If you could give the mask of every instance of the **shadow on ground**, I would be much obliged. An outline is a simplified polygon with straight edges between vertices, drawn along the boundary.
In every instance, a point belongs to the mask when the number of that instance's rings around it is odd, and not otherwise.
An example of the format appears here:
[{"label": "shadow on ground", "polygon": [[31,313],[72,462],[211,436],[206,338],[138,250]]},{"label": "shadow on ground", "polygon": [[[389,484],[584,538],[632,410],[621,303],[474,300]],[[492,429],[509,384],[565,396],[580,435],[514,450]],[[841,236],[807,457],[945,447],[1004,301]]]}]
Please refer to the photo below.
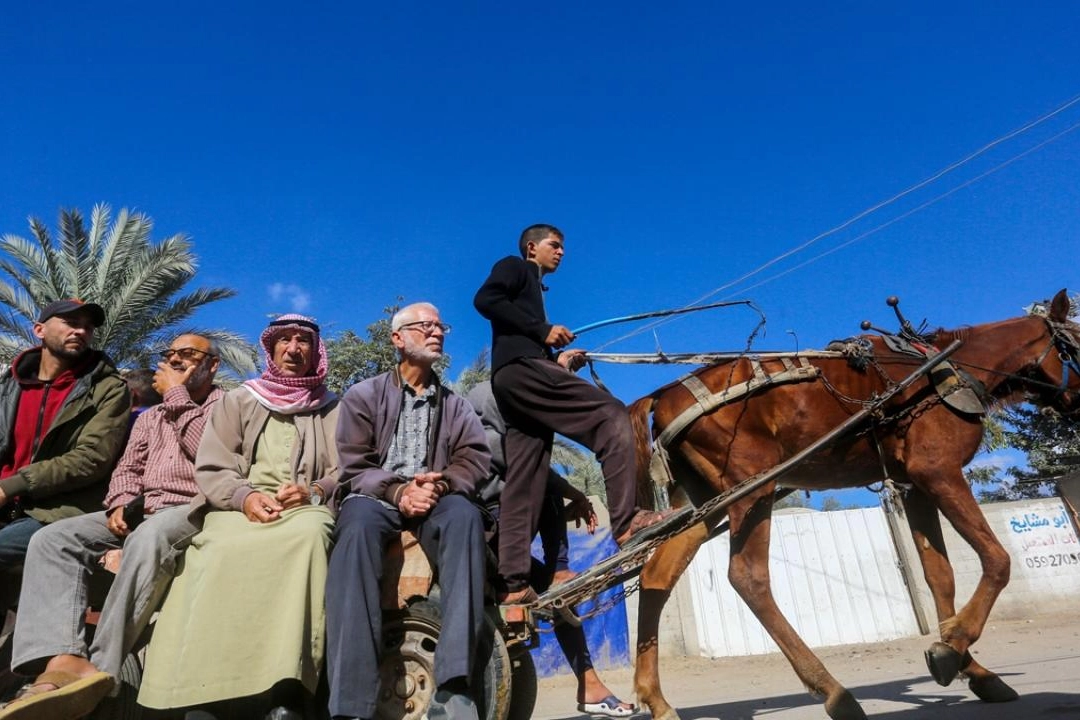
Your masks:
[{"label": "shadow on ground", "polygon": [[[850,687],[851,691],[870,716],[878,720],[904,720],[915,717],[938,718],[942,720],[1051,720],[1080,719],[1080,693],[1035,692],[1008,703],[984,703],[969,693],[958,682],[947,688],[939,688],[943,694],[925,691],[926,684],[934,682],[927,676],[921,678]],[[803,708],[821,708],[820,717],[826,718],[822,704],[806,692],[788,695],[692,707],[678,708],[682,720],[707,720],[714,717],[723,720],[764,720],[781,711]],[[874,712],[867,707],[876,700],[902,704],[906,707]],[[1004,674],[1000,675],[1007,683],[1012,678],[1020,678],[1024,673]]]}]

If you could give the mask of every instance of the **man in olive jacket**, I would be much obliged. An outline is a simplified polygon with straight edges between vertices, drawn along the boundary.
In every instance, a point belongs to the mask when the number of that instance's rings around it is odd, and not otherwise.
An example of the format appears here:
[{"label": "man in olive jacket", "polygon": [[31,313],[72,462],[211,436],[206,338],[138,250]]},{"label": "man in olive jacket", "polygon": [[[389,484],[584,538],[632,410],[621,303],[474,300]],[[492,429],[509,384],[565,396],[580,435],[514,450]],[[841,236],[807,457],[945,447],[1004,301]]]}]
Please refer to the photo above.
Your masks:
[{"label": "man in olive jacket", "polygon": [[65,518],[100,509],[109,476],[124,446],[129,421],[130,401],[127,386],[106,354],[91,348],[94,331],[104,322],[104,311],[97,305],[68,298],[45,305],[32,331],[42,343],[21,353],[0,377],[0,518],[0,576],[22,564],[31,536],[46,524]]}]

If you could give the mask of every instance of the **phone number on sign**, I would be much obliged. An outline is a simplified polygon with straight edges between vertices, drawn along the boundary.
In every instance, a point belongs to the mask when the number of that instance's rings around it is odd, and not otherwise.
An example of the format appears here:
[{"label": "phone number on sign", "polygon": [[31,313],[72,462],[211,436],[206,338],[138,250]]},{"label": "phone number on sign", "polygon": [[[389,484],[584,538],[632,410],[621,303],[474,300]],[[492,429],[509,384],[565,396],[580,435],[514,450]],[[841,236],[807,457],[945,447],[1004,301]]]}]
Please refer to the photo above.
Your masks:
[{"label": "phone number on sign", "polygon": [[1024,561],[1028,568],[1033,568],[1054,567],[1071,566],[1080,564],[1080,556],[1074,552],[1070,554],[1062,554],[1042,555],[1026,557]]}]

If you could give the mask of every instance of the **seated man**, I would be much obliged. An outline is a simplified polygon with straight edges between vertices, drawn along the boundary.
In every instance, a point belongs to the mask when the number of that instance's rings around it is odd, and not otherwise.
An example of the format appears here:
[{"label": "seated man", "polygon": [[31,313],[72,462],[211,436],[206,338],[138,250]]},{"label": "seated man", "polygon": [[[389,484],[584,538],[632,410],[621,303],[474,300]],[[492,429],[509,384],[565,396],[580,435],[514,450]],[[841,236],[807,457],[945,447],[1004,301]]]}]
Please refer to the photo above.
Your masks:
[{"label": "seated man", "polygon": [[[0,417],[3,429],[0,433],[0,577],[23,564],[31,536],[50,522],[99,509],[106,481],[122,451],[128,428],[130,402],[127,388],[109,357],[91,347],[95,329],[105,322],[105,313],[100,306],[71,299],[54,301],[43,308],[32,330],[41,343],[20,353],[0,377]],[[4,604],[15,600],[0,592]]]},{"label": "seated man", "polygon": [[438,687],[427,718],[477,718],[477,710],[468,688],[482,626],[485,553],[481,513],[472,500],[477,483],[487,477],[489,454],[482,428],[471,406],[442,385],[432,366],[442,357],[446,327],[434,305],[419,303],[405,307],[392,317],[392,339],[401,359],[396,369],[355,385],[344,395],[337,437],[342,466],[340,511],[327,588],[328,658],[331,715],[335,718],[372,718],[376,713],[382,626],[380,592],[386,545],[405,527],[412,531],[439,575],[442,621],[440,640],[435,650],[435,679]]},{"label": "seated man", "polygon": [[94,332],[105,320],[104,310],[96,304],[67,299],[51,302],[42,309],[32,331],[41,343],[20,353],[0,375],[0,623],[5,627],[0,639],[0,702],[7,699],[26,679],[7,671],[11,658],[11,610],[17,603],[22,568],[31,536],[51,522],[99,509],[107,480],[122,450],[128,429],[129,399],[127,389],[112,361],[105,354],[92,348]]},{"label": "seated man", "polygon": [[204,522],[185,554],[183,568],[165,598],[148,651],[138,703],[160,709],[205,706],[208,713],[232,713],[237,706],[250,707],[236,716],[259,718],[271,708],[274,718],[298,718],[316,690],[323,658],[325,576],[334,517],[323,502],[335,489],[338,466],[334,436],[337,420],[337,397],[324,386],[328,365],[318,326],[310,317],[285,315],[273,320],[260,336],[267,360],[263,375],[228,392],[213,410],[196,457],[194,479],[200,490],[191,514]]},{"label": "seated man", "polygon": [[[14,638],[13,668],[19,673],[43,673],[19,698],[0,713],[3,718],[31,717],[76,718],[89,712],[114,684],[125,658],[156,609],[172,577],[179,556],[197,529],[188,518],[188,504],[197,491],[193,478],[195,454],[210,410],[223,393],[212,384],[220,361],[214,341],[200,335],[180,335],[165,353],[153,380],[165,401],[140,415],[121,460],[112,475],[104,511],[82,515],[48,525],[33,536],[29,547]],[[106,599],[92,643],[88,645],[82,611],[86,607],[88,580],[108,550],[123,547],[123,559]],[[128,506],[142,510],[125,512]]]},{"label": "seated man", "polygon": [[132,426],[139,415],[151,407],[161,403],[163,399],[157,387],[156,377],[157,373],[148,369],[135,369],[124,374],[123,378],[129,389],[132,404],[130,422]]},{"label": "seated man", "polygon": [[[547,490],[539,516],[543,563],[532,558],[532,573],[530,584],[536,591],[542,592],[553,586],[571,580],[575,574],[568,566],[567,516],[579,523],[585,522],[590,534],[595,530],[597,518],[587,497],[553,469],[549,468]],[[636,714],[636,706],[619,700],[600,678],[594,667],[582,627],[559,622],[554,627],[554,634],[578,682],[577,693],[578,710],[595,716],[626,717]],[[506,426],[495,401],[490,381],[486,380],[473,387],[465,396],[481,418],[492,455],[490,478],[485,482],[478,493],[494,517],[499,517],[499,501],[506,468],[504,445]],[[490,543],[497,553],[498,534]]]}]

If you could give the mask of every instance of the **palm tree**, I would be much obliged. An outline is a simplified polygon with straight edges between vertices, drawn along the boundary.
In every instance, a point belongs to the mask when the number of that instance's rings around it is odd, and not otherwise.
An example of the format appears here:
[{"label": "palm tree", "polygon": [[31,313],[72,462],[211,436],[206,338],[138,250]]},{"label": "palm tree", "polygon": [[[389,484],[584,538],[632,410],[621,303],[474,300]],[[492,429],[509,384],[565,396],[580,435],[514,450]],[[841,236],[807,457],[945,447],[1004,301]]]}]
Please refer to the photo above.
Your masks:
[{"label": "palm tree", "polygon": [[179,294],[196,273],[197,262],[188,239],[179,233],[156,243],[149,238],[153,223],[148,216],[122,209],[113,221],[109,206],[100,204],[93,208],[89,231],[78,209],[61,210],[59,222],[59,240],[54,240],[47,228],[35,217],[29,220],[33,241],[9,234],[0,238],[0,268],[11,280],[0,280],[0,361],[9,362],[20,349],[38,344],[31,330],[42,306],[59,298],[78,298],[100,304],[106,312],[106,323],[95,332],[94,345],[107,353],[120,367],[154,367],[157,353],[178,334],[192,331],[217,340],[223,365],[241,377],[256,371],[255,347],[230,331],[196,329],[182,326],[201,306],[236,295],[231,288],[198,288],[185,294]]}]

